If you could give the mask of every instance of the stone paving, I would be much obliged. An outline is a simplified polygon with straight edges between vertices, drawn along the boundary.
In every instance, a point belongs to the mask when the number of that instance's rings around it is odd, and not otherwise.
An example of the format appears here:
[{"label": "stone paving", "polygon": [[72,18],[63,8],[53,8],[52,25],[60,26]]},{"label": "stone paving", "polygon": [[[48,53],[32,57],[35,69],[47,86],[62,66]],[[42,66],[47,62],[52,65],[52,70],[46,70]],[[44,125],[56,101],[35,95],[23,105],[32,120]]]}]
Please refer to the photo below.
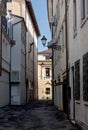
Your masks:
[{"label": "stone paving", "polygon": [[66,116],[54,106],[53,107],[52,102],[48,101],[34,101],[30,103],[23,106],[5,106],[7,107],[0,108],[0,130],[78,130],[78,128],[76,128],[73,124],[68,121],[70,120],[67,120]]}]

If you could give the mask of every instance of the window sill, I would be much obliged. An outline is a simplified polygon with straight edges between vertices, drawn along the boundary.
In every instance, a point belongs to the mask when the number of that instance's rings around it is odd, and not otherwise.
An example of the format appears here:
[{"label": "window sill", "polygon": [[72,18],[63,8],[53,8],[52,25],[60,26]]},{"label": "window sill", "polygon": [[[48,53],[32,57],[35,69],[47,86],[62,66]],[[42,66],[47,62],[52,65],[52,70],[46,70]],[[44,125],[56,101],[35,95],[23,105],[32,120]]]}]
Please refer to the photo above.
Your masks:
[{"label": "window sill", "polygon": [[86,101],[85,103],[84,101],[84,105],[88,107],[88,102]]},{"label": "window sill", "polygon": [[80,104],[80,100],[78,101],[77,99],[75,102],[76,104]]}]

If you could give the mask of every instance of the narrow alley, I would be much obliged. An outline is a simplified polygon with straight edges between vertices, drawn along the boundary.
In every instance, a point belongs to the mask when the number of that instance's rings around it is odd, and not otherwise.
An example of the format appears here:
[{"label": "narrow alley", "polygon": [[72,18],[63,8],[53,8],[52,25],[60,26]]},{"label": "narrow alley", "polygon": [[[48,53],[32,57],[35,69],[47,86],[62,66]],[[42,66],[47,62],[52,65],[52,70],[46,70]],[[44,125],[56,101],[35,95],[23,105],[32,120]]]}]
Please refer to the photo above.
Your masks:
[{"label": "narrow alley", "polygon": [[54,106],[53,105],[51,101],[34,101],[26,105],[20,106],[10,106],[12,107],[7,106],[2,108],[0,108],[0,130],[78,130],[78,128],[77,128],[67,120],[66,116]]}]

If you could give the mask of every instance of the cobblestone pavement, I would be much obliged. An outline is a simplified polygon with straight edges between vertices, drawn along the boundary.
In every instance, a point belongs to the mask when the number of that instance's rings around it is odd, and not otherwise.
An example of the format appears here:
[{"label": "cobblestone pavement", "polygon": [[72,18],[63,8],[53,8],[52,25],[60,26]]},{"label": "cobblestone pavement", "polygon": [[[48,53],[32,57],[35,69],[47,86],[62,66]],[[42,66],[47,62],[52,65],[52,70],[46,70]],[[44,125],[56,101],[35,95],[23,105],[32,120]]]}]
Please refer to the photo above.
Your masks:
[{"label": "cobblestone pavement", "polygon": [[57,110],[57,108],[55,106],[54,107],[50,101],[35,101],[33,102],[32,102],[23,106],[10,106],[12,107],[6,106],[7,107],[0,108],[0,130],[78,130],[78,128],[77,128],[69,122],[62,112]]}]

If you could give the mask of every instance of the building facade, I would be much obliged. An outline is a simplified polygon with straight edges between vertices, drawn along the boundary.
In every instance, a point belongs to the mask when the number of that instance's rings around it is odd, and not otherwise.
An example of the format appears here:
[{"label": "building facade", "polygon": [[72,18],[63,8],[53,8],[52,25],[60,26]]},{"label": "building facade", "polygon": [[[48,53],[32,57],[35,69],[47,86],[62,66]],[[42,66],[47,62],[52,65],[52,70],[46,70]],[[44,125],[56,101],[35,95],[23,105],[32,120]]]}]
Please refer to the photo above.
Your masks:
[{"label": "building facade", "polygon": [[[54,77],[53,81],[55,81],[54,86],[54,103],[59,109],[64,110],[64,108],[66,111],[67,107],[66,110],[64,107],[66,107],[67,104],[63,103],[65,102],[63,98],[63,91],[67,91],[62,89],[65,88],[66,88],[66,84],[64,84],[64,88],[62,84],[58,85],[59,80],[61,82],[65,82],[66,80],[66,51],[65,34],[65,5],[62,2],[62,1],[55,0],[55,2],[51,1],[53,0],[48,0],[50,1],[47,1],[48,8],[48,12],[49,22],[52,34],[52,39],[55,39],[55,42],[52,46],[53,47],[55,43],[58,47],[59,46],[61,46],[61,50],[60,51],[56,49],[53,49],[53,60],[54,64],[53,62],[54,68],[53,66],[54,70]],[[63,6],[60,7],[60,5],[61,5],[63,4]],[[65,97],[65,101],[66,99],[68,97]]]},{"label": "building facade", "polygon": [[10,104],[13,105],[20,105],[26,103],[26,95],[27,97],[26,93],[27,89],[26,91],[26,31],[27,31],[25,23],[23,18],[15,15],[11,15],[12,20],[8,23],[8,31],[9,37],[10,37],[13,44],[10,49],[10,54],[11,52],[10,57],[10,101],[11,99]]},{"label": "building facade", "polygon": [[51,100],[52,98],[52,81],[51,83],[52,75],[52,69],[51,54],[51,50],[47,49],[49,50],[43,50],[45,51],[38,52],[38,99],[41,100],[48,100],[46,99]]},{"label": "building facade", "polygon": [[38,81],[37,72],[38,74],[37,62],[38,58],[37,57],[37,49],[38,51],[37,47],[38,37],[40,36],[40,32],[38,26],[34,12],[31,2],[26,0],[17,0],[19,1],[12,0],[12,2],[7,5],[7,8],[12,11],[13,14],[18,15],[24,18],[26,23],[27,28],[26,39],[26,83],[27,95],[27,99],[25,100],[29,101],[29,99],[37,99]]},{"label": "building facade", "polygon": [[1,42],[0,44],[2,45],[0,50],[1,52],[1,61],[0,66],[1,64],[1,69],[0,84],[0,107],[4,106],[9,104],[9,93],[10,95],[9,90],[9,85],[10,71],[10,39],[7,34],[7,26],[5,17],[3,15],[2,19],[1,17],[2,25],[0,32],[1,30],[1,36],[0,34],[1,40],[0,38]]},{"label": "building facade", "polygon": [[[51,37],[56,39],[57,43],[61,45],[61,52],[57,52],[57,50],[55,50],[54,55],[54,79],[55,79],[57,83],[54,88],[55,88],[54,92],[55,98],[55,105],[57,105],[59,109],[63,110],[64,112],[68,114],[68,116],[78,124],[84,129],[87,130],[88,128],[88,114],[87,116],[88,110],[88,89],[87,84],[88,86],[87,77],[87,70],[88,66],[87,61],[87,55],[88,51],[87,44],[88,39],[87,35],[88,29],[88,4],[87,0],[79,0],[81,1],[73,0],[64,0],[66,1],[61,0],[57,0],[53,1],[54,0],[49,0],[47,1],[48,7],[48,12],[49,22],[52,28],[51,29],[52,34],[53,32],[53,37]],[[68,88],[67,86],[66,84],[68,84]],[[56,27],[55,25],[56,22]]]},{"label": "building facade", "polygon": [[[70,115],[71,113],[71,118],[76,120],[76,122],[82,126],[87,130],[88,128],[88,93],[88,84],[87,75],[88,75],[87,71],[88,65],[87,63],[88,59],[87,61],[88,46],[87,48],[88,40],[87,34],[88,32],[88,1],[86,0],[85,1],[81,0],[79,2],[74,0],[73,2],[71,1],[69,1],[68,12],[68,32],[69,32],[68,36],[69,40],[68,39],[69,49],[69,62],[70,66],[69,83],[70,81],[69,85],[71,86],[71,110]],[[71,17],[73,19],[70,19],[70,15]],[[70,11],[73,10],[72,12]]]}]

